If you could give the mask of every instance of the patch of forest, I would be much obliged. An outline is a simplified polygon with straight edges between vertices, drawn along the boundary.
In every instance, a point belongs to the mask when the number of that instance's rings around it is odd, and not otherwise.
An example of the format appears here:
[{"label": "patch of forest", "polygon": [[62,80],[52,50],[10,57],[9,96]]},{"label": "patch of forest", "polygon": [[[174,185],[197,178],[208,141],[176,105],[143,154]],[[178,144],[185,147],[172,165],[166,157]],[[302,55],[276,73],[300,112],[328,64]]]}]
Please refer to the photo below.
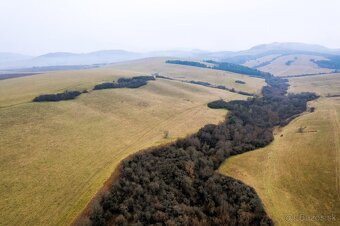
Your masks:
[{"label": "patch of forest", "polygon": [[[33,101],[34,102],[53,102],[67,100],[75,99],[78,96],[82,94],[83,93],[79,91],[65,91],[65,92],[53,94],[46,94],[40,95],[34,98]],[[84,91],[82,92],[87,92],[88,91]]]},{"label": "patch of forest", "polygon": [[267,215],[259,198],[254,189],[235,179],[220,174],[216,172],[221,163],[228,157],[266,146],[273,140],[273,127],[287,124],[292,118],[305,111],[307,107],[307,102],[318,97],[312,93],[291,94],[286,95],[288,87],[287,81],[267,74],[266,79],[267,85],[263,88],[261,97],[248,98],[248,100],[226,102],[221,100],[210,103],[208,107],[229,109],[229,113],[223,123],[216,125],[209,124],[200,129],[197,133],[167,145],[148,149],[134,155],[123,161],[119,170],[120,175],[110,188],[93,207],[88,219],[81,221],[91,225],[165,225],[169,226],[184,225],[273,225],[272,221]]},{"label": "patch of forest", "polygon": [[116,83],[115,81],[112,82],[108,82],[99,84],[94,87],[93,90],[107,89],[118,88],[138,88],[147,84],[147,82],[151,80],[155,80],[155,77],[153,76],[135,76],[137,77],[127,78],[119,78]]},{"label": "patch of forest", "polygon": [[270,76],[270,73],[263,72],[259,70],[244,66],[227,62],[220,62],[209,60],[208,60],[204,62],[209,63],[213,65],[214,66],[211,66],[201,63],[193,61],[172,60],[167,60],[166,63],[171,64],[175,64],[191,66],[204,68],[208,68],[212,69],[225,71],[242,74],[248,75],[252,77],[266,78],[264,77],[269,76]]},{"label": "patch of forest", "polygon": [[311,63],[312,62],[316,64],[321,68],[325,68],[332,69],[340,70],[340,56],[330,56],[326,58],[328,59],[326,60],[317,60],[311,59]]}]

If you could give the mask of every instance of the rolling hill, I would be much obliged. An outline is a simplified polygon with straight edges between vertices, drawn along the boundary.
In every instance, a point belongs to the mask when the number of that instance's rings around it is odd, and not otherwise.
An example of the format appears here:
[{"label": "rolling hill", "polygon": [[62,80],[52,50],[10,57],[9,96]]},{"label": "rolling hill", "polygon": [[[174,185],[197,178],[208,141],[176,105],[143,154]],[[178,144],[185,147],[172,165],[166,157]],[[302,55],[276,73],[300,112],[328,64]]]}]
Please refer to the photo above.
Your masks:
[{"label": "rolling hill", "polygon": [[310,45],[298,43],[272,43],[274,44],[260,45],[252,48],[248,51],[245,52],[247,56],[252,56],[247,60],[242,62],[245,66],[249,66],[279,76],[290,76],[314,74],[321,74],[335,72],[340,69],[340,67],[330,67],[326,64],[322,64],[319,62],[339,62],[338,58],[334,59],[334,56],[340,55],[340,51],[331,49],[318,45]]},{"label": "rolling hill", "polygon": [[[14,70],[26,68],[26,71],[32,70],[33,67],[40,67],[82,65],[105,64],[153,57],[165,57],[188,58],[199,60],[211,60],[241,64],[253,67],[279,75],[294,75],[313,72],[316,73],[331,72],[326,68],[319,67],[325,64],[319,64],[310,60],[334,60],[330,57],[340,55],[340,50],[336,49],[331,49],[320,45],[316,45],[300,43],[269,43],[255,46],[247,50],[237,51],[225,51],[215,52],[200,50],[170,50],[146,52],[132,52],[121,50],[105,50],[86,53],[77,53],[59,52],[49,53],[39,56],[25,56],[18,54],[4,53],[0,54],[0,70],[10,69]],[[309,60],[303,67],[290,69],[288,66],[294,67],[294,64],[286,65],[287,62],[292,61],[296,56]],[[276,64],[271,65],[272,62]],[[285,57],[282,59],[279,57]]]},{"label": "rolling hill", "polygon": [[[157,57],[110,64],[100,68],[84,70],[51,72],[10,79],[0,80],[0,140],[1,166],[0,175],[2,179],[0,193],[3,198],[0,203],[3,214],[0,221],[5,224],[25,225],[29,224],[60,225],[70,224],[81,211],[119,164],[121,160],[141,149],[170,142],[193,132],[207,123],[217,123],[223,120],[226,111],[208,109],[206,103],[218,99],[231,100],[246,99],[246,96],[222,90],[181,82],[186,80],[221,85],[243,91],[258,94],[265,83],[263,79],[219,70],[166,63],[171,58]],[[276,223],[284,225],[284,215],[295,214],[302,209],[308,214],[313,214],[323,208],[336,209],[337,174],[338,164],[331,159],[337,159],[337,154],[331,147],[337,146],[336,142],[339,132],[336,127],[338,115],[339,74],[332,74],[289,79],[292,92],[314,91],[323,96],[310,104],[316,111],[301,116],[282,129],[278,131],[272,144],[260,150],[231,158],[220,168],[220,172],[241,180],[256,189],[270,216]],[[157,79],[138,89],[114,89],[91,91],[96,84],[113,81],[119,78],[155,74],[172,78],[176,80]],[[90,90],[74,100],[61,102],[31,103],[33,98],[42,94],[84,89]],[[44,58],[72,58],[74,54],[64,53],[46,55]],[[279,56],[278,53],[262,57],[262,63]],[[295,58],[291,65],[301,65],[303,61]],[[306,194],[312,194],[312,200],[306,199]],[[303,133],[295,132],[302,126]],[[307,177],[309,170],[315,172]],[[314,180],[322,176],[322,181]],[[298,181],[303,178],[303,185]],[[313,202],[317,199],[323,201]]]},{"label": "rolling hill", "polygon": [[[196,131],[207,123],[220,123],[224,118],[227,111],[209,109],[206,103],[221,98],[227,100],[244,99],[248,97],[222,90],[174,81],[159,79],[137,89],[112,89],[91,91],[95,84],[116,80],[122,77],[130,77],[153,71],[155,66],[158,72],[164,67],[169,66],[169,73],[175,77],[202,79],[204,74],[210,81],[233,83],[234,79],[245,80],[253,91],[259,90],[264,82],[260,79],[250,78],[241,75],[224,73],[192,68],[184,68],[174,65],[166,65],[158,61],[143,65],[137,62],[132,62],[105,68],[86,70],[52,72],[4,80],[0,80],[0,163],[0,190],[1,224],[8,225],[69,225],[82,210],[122,160],[131,154],[145,148],[170,142],[179,137],[183,137]],[[84,90],[90,90],[74,100],[55,102],[33,103],[32,99],[40,94],[57,93],[67,90]],[[161,72],[166,74],[167,67]],[[165,130],[168,135],[164,137]]]}]

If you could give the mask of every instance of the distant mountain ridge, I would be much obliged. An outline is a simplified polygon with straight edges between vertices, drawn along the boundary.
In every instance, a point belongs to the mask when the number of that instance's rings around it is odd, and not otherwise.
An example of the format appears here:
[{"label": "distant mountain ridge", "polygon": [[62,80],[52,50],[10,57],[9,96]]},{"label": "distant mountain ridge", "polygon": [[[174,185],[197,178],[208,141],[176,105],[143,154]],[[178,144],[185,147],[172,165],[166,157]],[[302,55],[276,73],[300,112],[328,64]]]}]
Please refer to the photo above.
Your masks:
[{"label": "distant mountain ridge", "polygon": [[23,68],[40,67],[59,66],[82,65],[103,64],[136,59],[143,58],[141,53],[130,52],[122,50],[102,50],[100,51],[85,53],[56,52],[41,55],[36,57],[29,57],[23,58],[16,60],[0,61],[0,69],[8,69]]},{"label": "distant mountain ridge", "polygon": [[150,57],[173,57],[190,58],[205,59],[221,61],[225,61],[233,63],[242,64],[250,60],[272,54],[308,54],[312,53],[315,55],[325,56],[332,55],[340,55],[340,49],[332,49],[319,45],[299,43],[292,42],[282,43],[275,42],[275,43],[257,45],[247,50],[239,51],[230,51],[212,52],[201,50],[179,50],[157,51],[140,53],[121,50],[104,50],[86,53],[55,52],[42,55],[35,57],[12,53],[0,53],[0,70],[9,69],[24,68],[39,67],[79,65],[106,64],[124,61],[133,60]]},{"label": "distant mountain ridge", "polygon": [[321,45],[313,44],[298,43],[294,42],[290,42],[284,43],[275,42],[273,43],[267,44],[263,44],[252,47],[250,50],[268,49],[271,50],[275,49],[278,50],[299,50],[303,51],[322,52],[328,52],[332,51],[332,50],[328,48]]},{"label": "distant mountain ridge", "polygon": [[340,55],[340,49],[332,49],[325,47],[321,45],[300,43],[294,42],[287,42],[283,43],[275,42],[274,43],[264,44],[257,45],[247,50],[235,52],[220,52],[219,54],[213,53],[207,56],[216,60],[227,61],[233,63],[243,64],[248,60],[254,59],[268,55],[277,54],[283,55],[292,54],[310,54],[322,56],[336,55]]}]

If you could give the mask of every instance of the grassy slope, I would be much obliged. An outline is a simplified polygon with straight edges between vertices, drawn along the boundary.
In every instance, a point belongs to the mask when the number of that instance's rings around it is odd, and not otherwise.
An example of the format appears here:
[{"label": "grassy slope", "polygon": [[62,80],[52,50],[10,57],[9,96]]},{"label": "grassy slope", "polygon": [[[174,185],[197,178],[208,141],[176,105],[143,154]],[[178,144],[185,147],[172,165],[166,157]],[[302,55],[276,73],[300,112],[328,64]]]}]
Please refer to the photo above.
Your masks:
[{"label": "grassy slope", "polygon": [[[339,185],[340,173],[340,98],[321,98],[309,104],[317,108],[314,113],[307,113],[297,118],[287,126],[277,131],[273,143],[266,147],[252,152],[233,157],[224,162],[220,169],[221,173],[237,178],[249,185],[254,187],[260,196],[269,214],[277,225],[340,225],[340,189]],[[315,91],[324,96],[328,93],[339,94],[340,90],[340,75],[330,75],[325,77],[317,76],[291,79],[291,91],[297,92],[306,91]],[[337,218],[336,222],[329,222],[287,221],[285,217],[294,216],[304,214],[310,216],[323,214],[328,215],[334,214]],[[306,127],[304,133],[297,133],[298,127]]]},{"label": "grassy slope", "polygon": [[[95,84],[102,81],[110,81],[117,77],[137,75],[135,72],[120,71],[115,69],[99,69],[95,70],[50,73],[0,81],[0,197],[0,225],[67,225],[75,218],[114,170],[120,160],[141,149],[167,142],[194,132],[207,123],[219,123],[227,112],[207,108],[206,103],[221,97],[228,100],[246,98],[237,94],[215,89],[172,81],[160,80],[152,81],[147,85],[138,89],[121,89],[97,91],[82,95],[75,100],[53,103],[28,103],[35,96],[42,93],[50,93],[62,90],[90,88]],[[163,135],[164,130],[169,130],[169,138],[164,140]]]},{"label": "grassy slope", "polygon": [[274,60],[277,57],[281,55],[279,54],[270,54],[272,55],[267,55],[263,57],[258,58],[253,60],[249,60],[243,64],[244,66],[251,67],[255,67],[263,63]]},{"label": "grassy slope", "polygon": [[332,95],[340,95],[340,72],[335,74],[322,75],[306,77],[295,78],[291,78],[290,81],[291,87],[290,87],[292,91],[296,92],[311,91],[315,92],[323,96]]},{"label": "grassy slope", "polygon": [[[180,79],[184,78],[190,80],[202,81],[212,83],[210,84],[224,85],[229,88],[235,88],[236,90],[248,92],[253,93],[259,93],[261,88],[264,84],[264,79],[252,78],[248,76],[237,74],[230,72],[226,72],[218,70],[207,69],[189,66],[181,65],[165,64],[166,58],[150,58],[148,59],[138,60],[133,62],[133,64],[129,63],[125,63],[115,64],[111,66],[118,69],[127,69],[136,71],[144,73],[159,73],[160,75],[167,76]],[[235,83],[235,80],[241,80],[246,82],[246,84],[241,84]]]},{"label": "grassy slope", "polygon": [[[273,74],[279,76],[284,76],[295,75],[315,73],[327,73],[332,71],[331,69],[321,68],[320,68],[314,63],[309,60],[313,59],[318,60],[322,60],[326,58],[318,56],[310,55],[297,54],[295,55],[289,55],[280,57],[276,59],[268,65],[258,68],[260,70],[272,73]],[[290,65],[286,65],[287,60],[288,61],[293,61]]]},{"label": "grassy slope", "polygon": [[127,76],[131,76],[136,74],[134,72],[104,69],[94,69],[92,70],[57,72],[52,72],[44,74],[5,80],[0,81],[0,108],[29,102],[31,100],[37,95],[45,93],[51,93],[63,91],[69,89],[81,89],[93,87],[96,84],[103,81],[111,81],[120,77]]}]

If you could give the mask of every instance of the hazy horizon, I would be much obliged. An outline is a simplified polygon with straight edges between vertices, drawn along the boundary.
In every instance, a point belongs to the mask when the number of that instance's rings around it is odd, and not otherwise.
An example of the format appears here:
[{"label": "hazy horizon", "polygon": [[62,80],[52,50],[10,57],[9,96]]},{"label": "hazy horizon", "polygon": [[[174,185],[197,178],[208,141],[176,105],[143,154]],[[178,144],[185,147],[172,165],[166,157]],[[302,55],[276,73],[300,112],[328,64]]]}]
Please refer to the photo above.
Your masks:
[{"label": "hazy horizon", "polygon": [[116,49],[112,48],[104,49],[95,49],[87,51],[82,51],[74,52],[65,50],[63,51],[57,51],[43,52],[39,54],[28,54],[17,52],[4,51],[0,51],[0,53],[18,54],[35,57],[40,56],[47,54],[54,53],[63,53],[82,54],[86,54],[94,52],[107,51],[124,51],[128,52],[141,53],[141,54],[146,53],[158,52],[185,51],[183,52],[188,51],[188,52],[193,51],[212,52],[210,53],[219,52],[225,52],[232,51],[230,52],[246,51],[256,46],[262,45],[264,44],[285,43],[295,43],[299,44],[316,45],[320,45],[320,46],[335,50],[340,50],[340,48],[331,48],[327,46],[318,44],[319,43],[313,43],[291,42],[272,42],[270,43],[258,43],[245,49],[232,49],[234,50],[227,49],[211,50],[195,48],[178,48],[166,49],[144,50],[137,51],[133,50],[123,49],[116,48]]},{"label": "hazy horizon", "polygon": [[321,2],[282,0],[272,1],[268,0],[250,1],[252,0],[230,1],[215,0],[209,1],[159,1],[153,0],[141,1],[131,0],[123,1],[95,0],[54,1],[32,0],[28,1],[10,0],[0,2],[0,28],[3,33],[0,37],[0,52],[9,52],[30,55],[39,55],[51,52],[66,52],[83,53],[101,50],[118,49],[137,52],[188,49],[197,49],[209,51],[234,51],[248,49],[259,44],[278,42],[297,42],[322,45],[334,49],[340,48],[340,31],[335,29],[337,21],[340,21],[340,15],[337,11],[340,7],[340,2],[335,0],[326,0]]}]

